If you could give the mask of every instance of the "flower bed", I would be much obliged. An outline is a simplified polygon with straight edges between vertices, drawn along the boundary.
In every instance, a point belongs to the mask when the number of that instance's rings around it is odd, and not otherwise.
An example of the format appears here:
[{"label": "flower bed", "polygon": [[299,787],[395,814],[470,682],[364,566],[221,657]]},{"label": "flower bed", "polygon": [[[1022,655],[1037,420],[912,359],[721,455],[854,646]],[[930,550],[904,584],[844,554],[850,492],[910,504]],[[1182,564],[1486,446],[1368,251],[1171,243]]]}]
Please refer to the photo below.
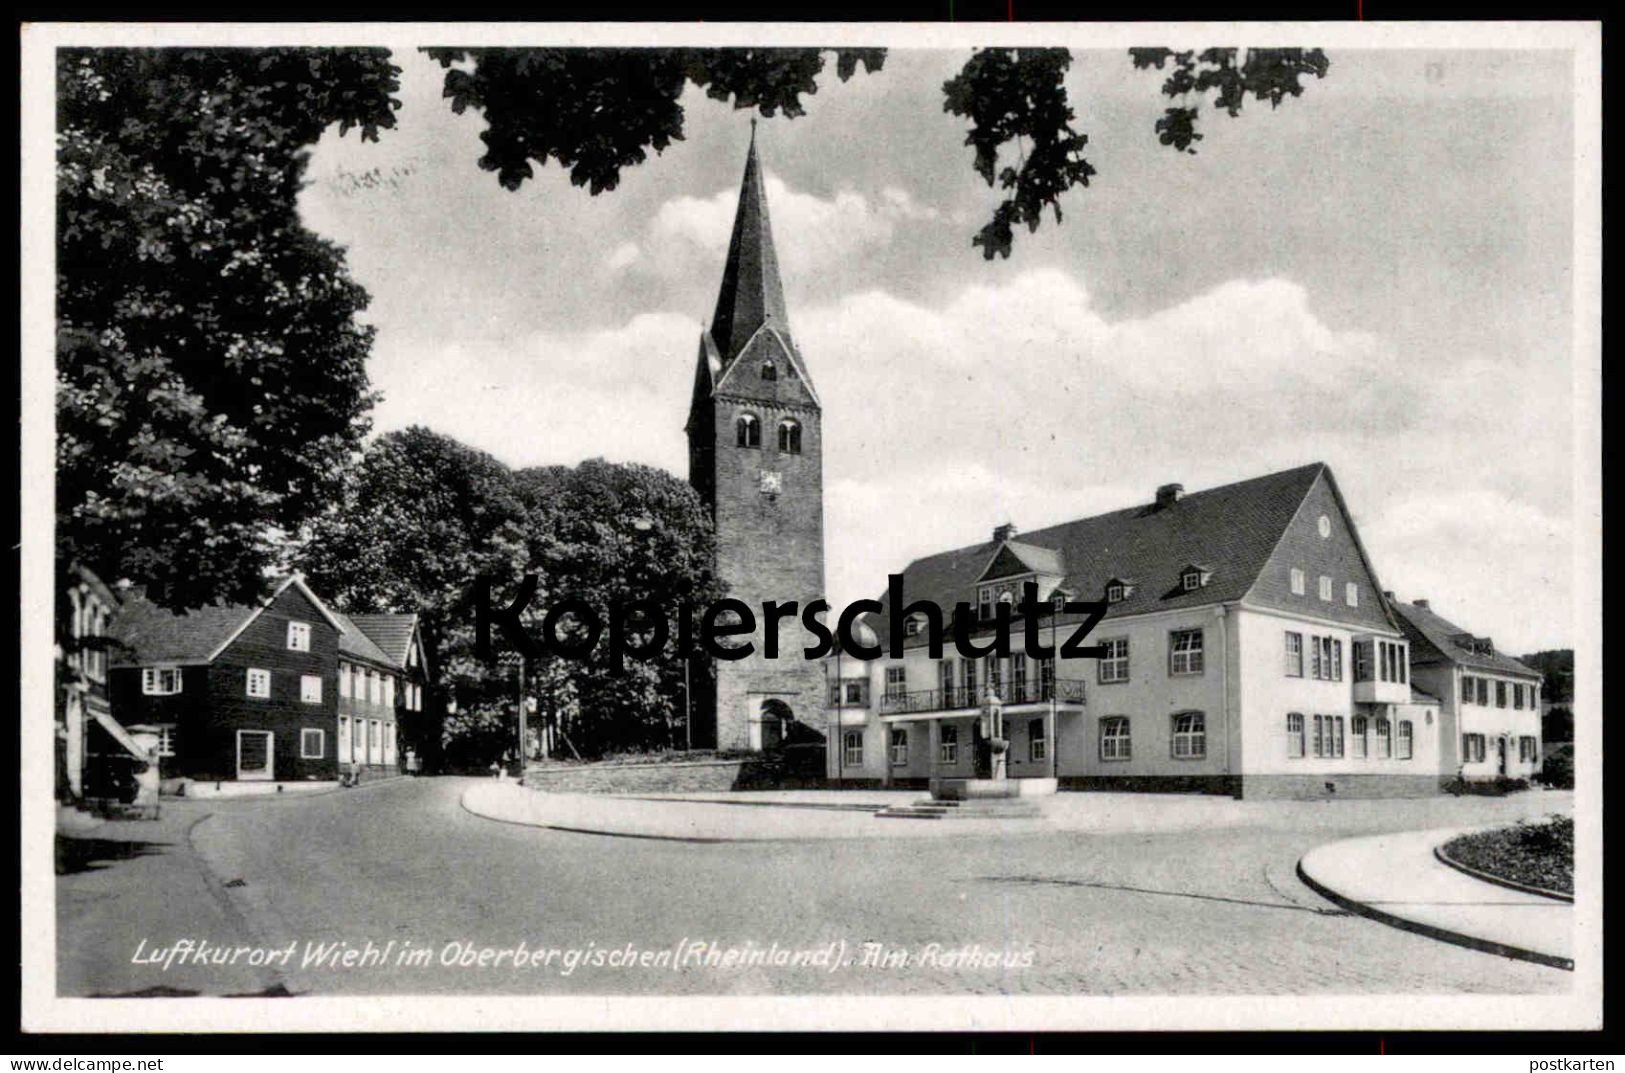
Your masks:
[{"label": "flower bed", "polygon": [[1448,858],[1467,867],[1514,883],[1569,894],[1573,894],[1573,819],[1566,817],[1553,817],[1544,821],[1519,824],[1513,827],[1463,836],[1448,843],[1441,850]]}]

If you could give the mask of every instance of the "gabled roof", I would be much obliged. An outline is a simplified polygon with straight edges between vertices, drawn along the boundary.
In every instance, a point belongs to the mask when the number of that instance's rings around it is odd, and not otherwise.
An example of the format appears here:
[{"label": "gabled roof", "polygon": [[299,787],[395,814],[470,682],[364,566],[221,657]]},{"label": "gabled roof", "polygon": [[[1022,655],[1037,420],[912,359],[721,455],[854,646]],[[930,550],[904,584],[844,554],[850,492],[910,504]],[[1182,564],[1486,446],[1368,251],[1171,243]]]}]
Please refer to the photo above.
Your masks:
[{"label": "gabled roof", "polygon": [[408,654],[418,625],[418,616],[414,613],[377,613],[352,615],[348,617],[358,628],[385,656],[395,666],[405,670]]},{"label": "gabled roof", "polygon": [[[716,379],[711,391],[717,395],[741,395],[755,399],[770,398],[781,405],[820,407],[821,403],[799,355],[787,335],[771,324],[763,324],[749,339]],[[770,362],[777,366],[787,366],[771,388],[758,379],[763,362]],[[697,391],[700,378],[697,373]]]},{"label": "gabled roof", "polygon": [[[1054,561],[1065,568],[1062,583],[1084,600],[1101,599],[1108,581],[1135,578],[1133,591],[1107,609],[1108,618],[1240,600],[1248,593],[1304,499],[1327,468],[1320,462],[1190,494],[1162,506],[1145,504],[1022,534],[1022,544],[1057,556]],[[975,584],[999,545],[987,542],[918,559],[903,571],[906,600],[932,599],[949,613],[956,602],[973,600]],[[1190,563],[1207,564],[1213,573],[1207,585],[1190,592],[1180,591],[1180,571]],[[888,616],[884,611],[871,619],[878,632],[885,634]],[[1062,615],[1060,621],[1069,622],[1079,617]]]},{"label": "gabled roof", "polygon": [[1391,604],[1410,643],[1411,663],[1449,662],[1471,668],[1539,678],[1540,674],[1514,658],[1500,654],[1476,652],[1456,642],[1455,638],[1470,634],[1466,630],[1445,619],[1430,608],[1393,599]]},{"label": "gabled roof", "polygon": [[790,337],[789,324],[769,219],[762,171],[757,155],[753,128],[721,288],[709,332],[726,364],[732,361],[762,326],[773,325],[786,340]]},{"label": "gabled roof", "polygon": [[295,586],[340,635],[345,631],[345,625],[310,589],[298,574],[290,576],[276,586],[272,594],[259,604],[206,658],[211,661],[219,656],[257,617],[274,604],[288,588]]},{"label": "gabled roof", "polygon": [[128,597],[112,629],[120,644],[111,662],[117,666],[163,664],[210,663],[291,586],[295,586],[342,636],[345,626],[311,591],[296,574],[283,580],[264,601],[256,605],[216,605],[179,614],[162,609],[136,594]]},{"label": "gabled roof", "polygon": [[[1056,549],[1037,546],[1023,541],[1005,540],[997,549],[978,580],[985,580],[991,576],[1003,577],[1023,573],[1031,573],[1048,576],[1062,576],[1064,572],[1061,555]],[[1003,572],[992,574],[996,566]]]},{"label": "gabled roof", "polygon": [[337,617],[346,625],[338,639],[338,651],[342,656],[365,661],[390,669],[402,669],[404,664],[391,658],[359,625],[355,617],[345,615],[341,613]]},{"label": "gabled roof", "polygon": [[126,601],[111,630],[121,645],[113,651],[113,666],[165,664],[197,664],[209,662],[211,655],[224,639],[234,635],[253,613],[254,608],[247,606],[214,606],[177,614],[162,609],[139,596],[131,596]]}]

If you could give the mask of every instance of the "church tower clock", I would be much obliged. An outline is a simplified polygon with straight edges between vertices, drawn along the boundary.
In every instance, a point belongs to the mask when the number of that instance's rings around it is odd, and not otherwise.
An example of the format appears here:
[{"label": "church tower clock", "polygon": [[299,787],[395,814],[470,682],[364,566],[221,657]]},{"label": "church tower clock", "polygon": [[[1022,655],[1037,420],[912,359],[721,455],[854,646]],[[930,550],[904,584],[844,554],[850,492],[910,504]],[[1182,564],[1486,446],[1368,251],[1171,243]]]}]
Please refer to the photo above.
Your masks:
[{"label": "church tower clock", "polygon": [[[821,406],[789,326],[753,128],[752,136],[718,300],[708,330],[702,330],[688,424],[690,480],[712,513],[716,537],[716,571],[731,597],[747,603],[758,620],[756,635],[723,641],[731,646],[751,639],[756,651],[746,660],[714,662],[715,677],[697,670],[691,677],[696,745],[703,742],[707,714],[714,712],[714,745],[721,749],[764,749],[776,744],[793,720],[819,726],[825,691],[820,664],[801,655],[809,639],[800,626],[800,608],[824,595]],[[797,602],[797,614],[778,623],[778,659],[763,658],[763,602]]]}]

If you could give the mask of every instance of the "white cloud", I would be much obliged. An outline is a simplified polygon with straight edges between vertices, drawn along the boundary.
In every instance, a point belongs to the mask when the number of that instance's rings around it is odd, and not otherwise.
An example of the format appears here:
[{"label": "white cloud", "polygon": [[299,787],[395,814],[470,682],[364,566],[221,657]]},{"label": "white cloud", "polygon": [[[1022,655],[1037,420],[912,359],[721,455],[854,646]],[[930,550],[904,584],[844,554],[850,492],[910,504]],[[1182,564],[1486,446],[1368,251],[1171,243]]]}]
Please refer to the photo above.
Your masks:
[{"label": "white cloud", "polygon": [[471,340],[432,348],[381,332],[370,372],[386,396],[373,415],[379,431],[421,423],[516,465],[571,463],[587,457],[652,463],[684,475],[686,448],[682,430],[693,373],[691,348],[686,362],[679,355],[684,339],[697,348],[699,325],[692,319],[674,314],[645,314],[613,330],[573,333],[536,333],[513,342],[497,339]]},{"label": "white cloud", "polygon": [[[800,279],[891,242],[900,223],[938,220],[938,211],[918,203],[903,188],[886,187],[874,199],[847,188],[828,198],[792,189],[770,171],[765,182],[776,246],[785,275]],[[725,255],[739,196],[737,189],[729,187],[708,198],[680,196],[662,203],[648,226],[645,245],[652,255],[648,268],[669,276],[679,276],[704,268],[714,273]]]},{"label": "white cloud", "polygon": [[643,253],[637,243],[630,241],[625,241],[616,246],[604,259],[604,266],[607,271],[613,274],[629,267],[635,263]]},{"label": "white cloud", "polygon": [[[824,403],[828,581],[837,603],[878,592],[886,575],[919,555],[984,539],[991,526],[1009,519],[1025,530],[1149,500],[1156,485],[1175,480],[1194,490],[1316,460],[1331,462],[1387,585],[1431,597],[1465,626],[1528,646],[1568,641],[1568,530],[1552,520],[1565,516],[1566,453],[1549,422],[1565,413],[1567,386],[1544,371],[1467,360],[1449,379],[1419,371],[1368,332],[1335,329],[1315,314],[1303,288],[1283,280],[1233,281],[1144,317],[1103,316],[1079,281],[1059,271],[1037,269],[995,285],[967,286],[938,307],[871,290],[797,311],[795,332]],[[381,336],[375,376],[389,396],[378,415],[381,428],[419,420],[518,464],[572,461],[595,454],[687,472],[683,432],[700,325],[684,316],[648,313],[609,331],[534,334],[514,343],[461,343],[433,355]]]},{"label": "white cloud", "polygon": [[1504,494],[1485,489],[1411,489],[1365,528],[1362,534],[1388,588],[1407,601],[1427,597],[1436,612],[1472,631],[1494,635],[1498,648],[1516,655],[1560,642],[1573,644],[1571,565],[1573,530],[1570,518],[1551,515]]}]

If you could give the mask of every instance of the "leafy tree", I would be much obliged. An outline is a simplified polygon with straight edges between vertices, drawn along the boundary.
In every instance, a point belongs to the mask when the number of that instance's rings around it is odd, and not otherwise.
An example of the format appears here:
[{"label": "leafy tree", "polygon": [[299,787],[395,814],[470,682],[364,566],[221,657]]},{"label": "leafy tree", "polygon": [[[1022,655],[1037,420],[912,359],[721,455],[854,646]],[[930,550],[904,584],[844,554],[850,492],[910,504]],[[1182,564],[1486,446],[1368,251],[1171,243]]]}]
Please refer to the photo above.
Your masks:
[{"label": "leafy tree", "polygon": [[[556,660],[541,670],[569,683],[571,699],[579,706],[578,729],[571,742],[584,753],[601,753],[616,749],[674,747],[682,734],[685,696],[684,662],[676,655],[680,616],[687,607],[700,608],[722,595],[712,569],[714,546],[710,516],[690,484],[649,466],[590,460],[573,469],[549,467],[521,470],[514,476],[529,509],[532,567],[540,572],[553,594],[580,598],[594,610],[607,632],[585,660]],[[668,644],[657,658],[627,658],[615,667],[607,634],[610,612],[643,601],[663,613]],[[629,644],[638,647],[651,639],[653,627],[641,618],[630,623]],[[581,624],[569,615],[559,626],[561,636],[579,635]],[[691,673],[705,673],[697,663]]]},{"label": "leafy tree", "polygon": [[[513,191],[551,158],[569,171],[571,182],[596,194],[617,187],[621,169],[643,163],[651,147],[658,153],[683,137],[685,115],[678,99],[689,82],[705,89],[707,96],[767,115],[801,116],[832,51],[843,83],[858,71],[879,72],[885,60],[885,49],[697,49],[425,48],[445,68],[444,95],[458,115],[475,107],[487,120],[480,166]],[[988,259],[1011,254],[1016,224],[1036,231],[1047,207],[1061,221],[1060,195],[1076,186],[1087,186],[1095,171],[1082,154],[1089,138],[1076,130],[1064,79],[1073,59],[1066,48],[978,49],[944,86],[944,110],[972,121],[965,143],[974,149],[974,169],[990,185],[1007,193],[972,241]],[[1216,106],[1237,117],[1248,94],[1276,105],[1303,92],[1302,76],[1324,77],[1330,62],[1320,49],[1249,49],[1239,63],[1235,47],[1179,52],[1165,48],[1137,48],[1129,51],[1136,69],[1173,67],[1161,90],[1188,103],[1169,108],[1154,127],[1163,143],[1193,154],[1199,98],[1211,91]],[[1017,161],[999,165],[1009,149]]]},{"label": "leafy tree", "polygon": [[1574,655],[1572,649],[1542,650],[1519,658],[1520,662],[1541,673],[1543,679],[1541,693],[1542,699],[1554,704],[1572,702]]},{"label": "leafy tree", "polygon": [[[618,670],[611,664],[607,631],[585,660],[548,653],[524,666],[527,694],[538,700],[538,717],[554,716],[582,753],[673,745],[682,731],[684,666],[675,654],[679,608],[708,603],[719,595],[711,570],[713,551],[710,519],[690,485],[655,468],[590,460],[577,467],[539,467],[512,472],[496,459],[422,427],[382,435],[366,448],[331,508],[307,526],[292,564],[305,571],[313,586],[349,612],[419,609],[439,681],[434,697],[448,702],[441,741],[447,761],[481,769],[515,745],[520,666],[513,652],[486,663],[474,652],[473,584],[478,577],[493,579],[492,605],[507,602],[525,572],[537,574],[539,587],[520,620],[539,639],[548,609],[568,595],[586,601],[607,630],[610,609],[646,600],[665,612],[671,646],[656,659],[627,658]],[[569,615],[558,625],[561,637],[579,636],[581,624]],[[633,647],[647,639],[647,627],[630,636]]]},{"label": "leafy tree", "polygon": [[[990,185],[1012,192],[996,208],[992,219],[973,240],[987,258],[1010,255],[1014,224],[1025,224],[1031,232],[1039,226],[1045,206],[1050,207],[1058,224],[1063,219],[1058,196],[1075,185],[1087,185],[1095,170],[1081,154],[1089,139],[1072,128],[1075,116],[1069,105],[1063,78],[1072,58],[1065,48],[1042,49],[984,49],[972,55],[959,75],[944,84],[945,111],[970,118],[973,124],[965,142],[975,149],[975,170]],[[1019,165],[998,167],[1000,148],[1014,140],[1021,151]]]},{"label": "leafy tree", "polygon": [[341,250],[300,226],[295,205],[308,148],[331,123],[369,139],[392,124],[397,72],[382,49],[65,49],[58,51],[57,412],[58,556],[86,563],[108,580],[138,579],[152,598],[173,609],[257,596],[279,532],[295,530],[326,497],[366,430],[370,395],[364,364],[373,333],[355,321],[368,296],[350,279]]},{"label": "leafy tree", "polygon": [[[1310,74],[1323,79],[1329,67],[1329,60],[1321,49],[1281,48],[1252,48],[1238,64],[1237,48],[1211,48],[1201,51],[1176,51],[1166,48],[1136,48],[1129,50],[1135,68],[1163,70],[1171,62],[1170,72],[1161,89],[1166,96],[1190,99],[1212,92],[1214,105],[1234,118],[1240,115],[1247,96],[1269,101],[1273,110],[1288,97],[1302,96],[1302,77]],[[1167,108],[1154,127],[1162,144],[1195,155],[1194,143],[1204,137],[1195,129],[1199,108],[1189,104]]]},{"label": "leafy tree", "polygon": [[[417,611],[438,682],[429,695],[428,722],[432,724],[451,697],[447,689],[455,683],[457,712],[483,712],[515,699],[513,670],[485,665],[475,657],[473,617],[468,602],[472,580],[483,575],[516,582],[525,568],[527,515],[508,469],[494,457],[417,426],[377,437],[348,472],[341,492],[326,511],[307,525],[289,564],[305,572],[314,589],[348,612]],[[428,726],[420,743],[431,762],[440,741]],[[455,739],[458,722],[447,730]],[[485,726],[476,719],[468,728]]]},{"label": "leafy tree", "polygon": [[[791,118],[804,114],[801,97],[817,92],[817,78],[826,64],[820,49],[425,48],[445,68],[444,93],[457,115],[474,106],[483,111],[490,127],[480,135],[488,148],[478,163],[512,191],[534,175],[531,163],[545,164],[550,157],[569,170],[572,183],[596,194],[617,187],[621,169],[644,162],[647,147],[659,153],[683,136],[684,110],[677,100],[689,82],[703,88],[711,98]],[[837,77],[846,82],[861,63],[867,71],[879,71],[885,57],[882,49],[837,50]]]},{"label": "leafy tree", "polygon": [[1572,709],[1564,705],[1554,705],[1542,715],[1542,740],[1548,743],[1573,742],[1574,724]]}]

